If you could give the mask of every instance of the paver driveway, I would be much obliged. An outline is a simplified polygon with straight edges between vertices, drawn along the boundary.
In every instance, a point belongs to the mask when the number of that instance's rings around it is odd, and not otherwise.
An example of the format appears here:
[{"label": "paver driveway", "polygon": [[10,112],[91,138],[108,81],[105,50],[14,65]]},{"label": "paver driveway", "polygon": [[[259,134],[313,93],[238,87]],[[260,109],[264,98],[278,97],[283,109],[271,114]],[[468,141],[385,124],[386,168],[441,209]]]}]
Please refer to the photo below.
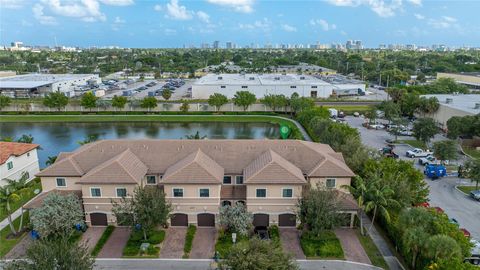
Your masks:
[{"label": "paver driveway", "polygon": [[89,227],[82,236],[80,240],[80,244],[86,246],[89,252],[91,252],[94,248],[98,241],[101,237],[106,228],[107,227]]},{"label": "paver driveway", "polygon": [[97,257],[100,258],[122,258],[123,250],[128,240],[131,233],[131,229],[127,227],[116,227],[105,244],[100,252]]},{"label": "paver driveway", "polygon": [[195,259],[209,259],[213,257],[217,235],[217,230],[213,227],[198,227],[192,244],[192,249],[190,253],[190,257],[188,258]]},{"label": "paver driveway", "polygon": [[306,258],[300,245],[300,241],[299,232],[296,228],[279,228],[280,236],[281,243],[284,250],[285,251],[291,253],[297,259],[304,259]]},{"label": "paver driveway", "polygon": [[184,246],[187,227],[169,227],[166,232],[166,235],[161,248],[160,253],[160,258],[182,258]]},{"label": "paver driveway", "polygon": [[335,234],[339,239],[343,249],[345,257],[347,261],[352,261],[367,264],[371,264],[370,260],[353,229],[345,228],[335,229]]}]

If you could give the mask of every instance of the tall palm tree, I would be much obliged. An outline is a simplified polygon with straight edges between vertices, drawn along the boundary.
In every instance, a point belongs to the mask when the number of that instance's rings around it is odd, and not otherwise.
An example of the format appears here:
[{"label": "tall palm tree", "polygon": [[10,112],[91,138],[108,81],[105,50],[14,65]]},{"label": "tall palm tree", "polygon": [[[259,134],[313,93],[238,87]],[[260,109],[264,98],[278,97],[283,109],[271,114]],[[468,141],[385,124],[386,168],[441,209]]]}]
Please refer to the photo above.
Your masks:
[{"label": "tall palm tree", "polygon": [[186,135],[186,137],[185,135],[186,139],[195,140],[206,139],[207,137],[206,135],[202,136],[199,133],[199,131],[196,131],[196,133],[191,135]]},{"label": "tall palm tree", "polygon": [[[7,214],[10,226],[12,233],[17,234],[17,232],[13,226],[13,222],[11,218],[12,211],[11,210],[11,204],[19,200],[29,191],[28,186],[28,181],[29,176],[25,171],[18,180],[4,179],[7,183],[0,191],[0,203]],[[18,231],[22,230],[23,224],[23,207],[21,207],[21,215],[19,227]]]},{"label": "tall palm tree", "polygon": [[394,192],[391,188],[385,185],[380,183],[380,178],[375,178],[370,180],[367,184],[366,189],[365,208],[365,212],[373,212],[372,223],[369,230],[373,227],[376,216],[379,211],[387,221],[390,221],[390,217],[388,207],[395,206],[399,205],[398,201],[391,198]]},{"label": "tall palm tree", "polygon": [[415,269],[417,258],[420,251],[424,245],[429,235],[425,232],[423,228],[418,227],[416,228],[412,228],[408,230],[407,230],[403,236],[402,240],[406,249],[408,249],[412,256],[411,269]]}]

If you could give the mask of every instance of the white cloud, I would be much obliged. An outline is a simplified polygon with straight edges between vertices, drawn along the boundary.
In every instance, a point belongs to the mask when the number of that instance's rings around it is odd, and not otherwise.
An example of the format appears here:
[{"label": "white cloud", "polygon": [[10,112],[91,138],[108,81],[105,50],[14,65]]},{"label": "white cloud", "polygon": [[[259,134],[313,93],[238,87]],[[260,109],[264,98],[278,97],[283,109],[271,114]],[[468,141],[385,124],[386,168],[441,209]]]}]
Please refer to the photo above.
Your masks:
[{"label": "white cloud", "polygon": [[123,24],[127,22],[123,19],[117,16],[116,18],[115,16],[114,23],[117,24]]},{"label": "white cloud", "polygon": [[293,26],[286,24],[284,24],[281,26],[284,31],[289,32],[296,32],[297,30],[297,28]]},{"label": "white cloud", "polygon": [[25,2],[24,0],[0,0],[0,6],[1,8],[16,9],[22,8],[24,6]]},{"label": "white cloud", "polygon": [[179,20],[188,20],[192,19],[192,13],[194,12],[187,10],[188,9],[184,6],[180,5],[179,4],[178,0],[171,0],[170,3],[167,3],[166,8],[167,12],[167,16],[172,19]]},{"label": "white cloud", "polygon": [[406,0],[409,2],[414,5],[418,6],[422,6],[422,0]]},{"label": "white cloud", "polygon": [[202,11],[200,11],[196,12],[196,13],[198,17],[201,21],[206,23],[210,23],[210,16],[206,13]]},{"label": "white cloud", "polygon": [[[381,17],[390,17],[395,16],[396,11],[402,8],[403,0],[326,0],[331,4],[338,6],[347,7],[351,7],[366,6],[370,8],[374,12]],[[406,0],[409,2],[416,5],[421,4],[421,0]]]},{"label": "white cloud", "polygon": [[157,4],[157,5],[154,6],[154,10],[157,11],[162,11],[163,9],[163,7],[162,6]]},{"label": "white cloud", "polygon": [[440,29],[444,29],[455,28],[459,29],[460,27],[458,23],[457,24],[457,19],[452,17],[447,16],[443,16],[439,19],[430,19],[428,20],[428,24],[435,28]]},{"label": "white cloud", "polygon": [[100,10],[100,5],[98,1],[94,0],[83,0],[80,2],[71,2],[63,3],[59,0],[42,0],[42,3],[50,9],[54,14],[67,17],[71,17],[78,18],[86,22],[105,21],[107,17]]},{"label": "white cloud", "polygon": [[240,29],[253,30],[257,30],[269,31],[271,28],[271,23],[267,18],[263,18],[263,20],[258,20],[256,21],[252,24],[241,24],[241,23],[238,25]]},{"label": "white cloud", "polygon": [[100,2],[106,5],[119,6],[126,6],[134,4],[134,1],[132,0],[100,0]]},{"label": "white cloud", "polygon": [[322,19],[311,19],[309,23],[313,26],[319,26],[321,27],[323,31],[335,30],[337,28],[335,24],[329,24],[326,20]]},{"label": "white cloud", "polygon": [[414,14],[414,15],[418,20],[422,20],[425,19],[425,16],[420,14]]},{"label": "white cloud", "polygon": [[238,12],[246,13],[250,13],[253,12],[253,8],[254,0],[207,0],[209,3],[228,7]]},{"label": "white cloud", "polygon": [[35,4],[32,8],[34,18],[38,20],[40,24],[47,25],[56,25],[57,23],[56,19],[54,17],[50,16],[46,16],[44,13],[44,8],[43,6],[39,4]]}]

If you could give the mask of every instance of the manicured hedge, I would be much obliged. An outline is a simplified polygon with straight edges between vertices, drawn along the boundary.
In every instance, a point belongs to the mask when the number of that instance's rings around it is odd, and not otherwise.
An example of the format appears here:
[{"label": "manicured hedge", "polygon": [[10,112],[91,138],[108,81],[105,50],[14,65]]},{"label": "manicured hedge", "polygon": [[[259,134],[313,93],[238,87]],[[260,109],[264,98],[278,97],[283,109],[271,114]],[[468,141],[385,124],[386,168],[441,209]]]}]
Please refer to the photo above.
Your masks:
[{"label": "manicured hedge", "polygon": [[273,241],[280,241],[280,238],[279,229],[277,225],[273,225],[269,227],[268,230],[270,238]]},{"label": "manicured hedge", "polygon": [[187,231],[185,239],[184,249],[184,253],[183,258],[188,258],[191,250],[193,241],[197,228],[195,225],[189,225]]},{"label": "manicured hedge", "polygon": [[307,258],[325,258],[340,259],[344,259],[344,254],[340,242],[333,231],[326,231],[318,236],[315,235],[310,232],[304,232],[302,235],[300,240],[303,251]]},{"label": "manicured hedge", "polygon": [[113,232],[115,228],[115,227],[110,225],[110,226],[107,227],[98,241],[91,253],[92,256],[97,256],[100,251],[103,247]]}]

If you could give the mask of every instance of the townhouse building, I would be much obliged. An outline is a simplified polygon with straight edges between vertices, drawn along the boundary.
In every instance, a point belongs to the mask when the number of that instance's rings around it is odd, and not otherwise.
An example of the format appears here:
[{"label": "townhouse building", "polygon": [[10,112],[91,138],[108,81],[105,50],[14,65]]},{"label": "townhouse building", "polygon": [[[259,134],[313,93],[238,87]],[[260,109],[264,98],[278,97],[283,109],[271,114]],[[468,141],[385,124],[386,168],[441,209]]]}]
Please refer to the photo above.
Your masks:
[{"label": "townhouse building", "polygon": [[21,143],[13,142],[0,142],[0,186],[4,186],[7,182],[4,179],[17,180],[25,173],[28,181],[32,180],[39,171],[39,164],[37,152],[38,144]]},{"label": "townhouse building", "polygon": [[246,205],[248,211],[254,214],[254,226],[265,226],[276,224],[283,226],[297,226],[297,204],[305,188],[321,186],[338,190],[343,212],[351,214],[352,219],[358,208],[350,194],[341,186],[348,185],[354,174],[345,163],[342,154],[334,152],[329,145],[297,140],[104,140],[85,145],[73,152],[61,153],[54,164],[37,174],[41,179],[44,193],[26,208],[38,206],[42,199],[51,192],[78,193],[82,200],[87,224],[93,226],[103,226],[116,223],[115,216],[111,213],[112,202],[132,195],[135,188],[140,185],[156,185],[162,188],[173,209],[170,221],[170,226],[186,226],[191,223],[200,226],[216,226],[220,206],[241,203]]}]

